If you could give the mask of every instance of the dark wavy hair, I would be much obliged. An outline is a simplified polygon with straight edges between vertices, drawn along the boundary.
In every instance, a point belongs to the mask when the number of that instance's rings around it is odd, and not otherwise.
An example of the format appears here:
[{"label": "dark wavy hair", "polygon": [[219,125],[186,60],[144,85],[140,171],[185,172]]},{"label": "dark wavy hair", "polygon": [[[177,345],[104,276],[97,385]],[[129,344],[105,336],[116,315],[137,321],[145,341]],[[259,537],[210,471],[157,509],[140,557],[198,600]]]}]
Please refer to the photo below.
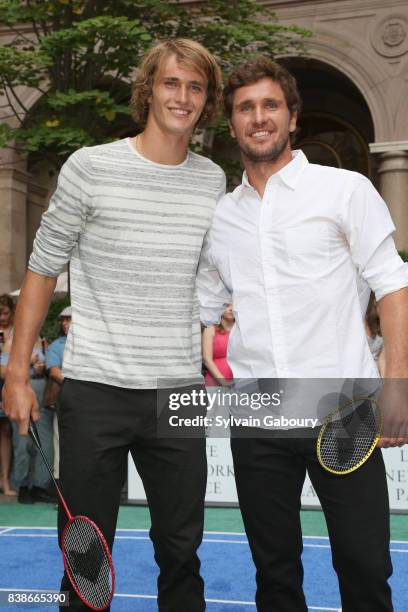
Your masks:
[{"label": "dark wavy hair", "polygon": [[232,114],[234,92],[238,89],[244,86],[253,84],[264,78],[270,78],[279,84],[283,91],[288,108],[291,114],[297,113],[299,115],[301,108],[301,98],[298,89],[296,79],[285,67],[265,56],[258,56],[257,58],[251,59],[234,69],[229,76],[224,89],[224,107],[226,116],[230,118]]}]

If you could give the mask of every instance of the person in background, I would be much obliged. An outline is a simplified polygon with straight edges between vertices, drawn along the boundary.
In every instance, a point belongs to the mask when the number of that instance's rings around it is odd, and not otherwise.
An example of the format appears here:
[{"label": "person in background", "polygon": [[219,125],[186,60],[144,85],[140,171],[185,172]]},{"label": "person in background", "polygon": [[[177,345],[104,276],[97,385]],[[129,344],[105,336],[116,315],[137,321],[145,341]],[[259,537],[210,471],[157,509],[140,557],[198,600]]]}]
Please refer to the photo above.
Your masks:
[{"label": "person in background", "polygon": [[372,291],[364,320],[367,339],[371,352],[376,362],[381,376],[384,377],[385,367],[385,359],[384,342],[381,331],[380,321],[375,295]]},{"label": "person in background", "polygon": [[[3,412],[0,401],[0,460],[1,468],[0,491],[7,496],[15,496],[18,494],[12,488],[10,482],[10,472],[12,457],[12,431],[10,421]],[[4,342],[7,342],[12,335],[14,316],[14,302],[7,294],[0,296],[0,356],[3,351]],[[3,377],[0,380],[0,391],[3,384]]]},{"label": "person in background", "polygon": [[49,376],[61,385],[64,379],[64,376],[62,372],[62,365],[64,350],[71,323],[72,312],[71,305],[62,310],[58,317],[60,326],[59,337],[48,346],[46,364],[49,371]]},{"label": "person in background", "polygon": [[[56,409],[57,394],[61,388],[64,378],[62,371],[63,356],[67,337],[71,323],[72,311],[70,306],[63,309],[59,315],[60,332],[58,338],[50,344],[47,352],[46,363],[49,378],[55,383],[54,388],[57,388],[57,392],[55,395],[55,402],[48,404],[45,399],[45,407],[51,409]],[[57,413],[54,411],[53,427],[54,435],[53,439],[54,445],[54,478],[59,479],[59,439]],[[59,390],[57,386],[59,384]]]},{"label": "person in background", "polygon": [[0,331],[3,336],[3,342],[13,335],[14,316],[15,306],[13,301],[11,297],[5,294],[0,296]]},{"label": "person in background", "polygon": [[[232,305],[228,304],[221,316],[220,323],[204,328],[202,335],[202,347],[203,363],[205,371],[204,376],[208,394],[215,394],[218,398],[212,405],[210,416],[213,424],[206,427],[206,437],[219,437],[220,433],[220,429],[214,424],[217,417],[227,418],[229,415],[229,410],[223,401],[218,401],[219,393],[227,393],[233,378],[233,374],[227,360],[228,344],[231,330],[235,321]],[[227,430],[223,429],[223,434],[227,435]]]},{"label": "person in background", "polygon": [[227,360],[227,352],[230,333],[235,321],[232,306],[229,304],[224,311],[219,324],[212,325],[204,329],[202,337],[202,345],[203,361],[205,368],[205,386],[227,386],[234,376]]},{"label": "person in background", "polygon": [[[56,499],[47,493],[50,479],[39,452],[35,447],[29,436],[19,434],[17,426],[13,423],[14,466],[13,473],[13,481],[18,488],[18,502],[24,504],[31,504],[36,501],[43,502],[52,502]],[[37,425],[44,452],[51,466],[53,462],[53,415],[43,407],[43,397],[46,379],[45,378],[45,343],[39,336],[36,341],[31,355],[29,368],[31,384],[36,396],[40,409],[40,416]],[[3,350],[0,361],[0,370],[1,378],[5,379],[13,337],[12,335],[4,344]]]}]

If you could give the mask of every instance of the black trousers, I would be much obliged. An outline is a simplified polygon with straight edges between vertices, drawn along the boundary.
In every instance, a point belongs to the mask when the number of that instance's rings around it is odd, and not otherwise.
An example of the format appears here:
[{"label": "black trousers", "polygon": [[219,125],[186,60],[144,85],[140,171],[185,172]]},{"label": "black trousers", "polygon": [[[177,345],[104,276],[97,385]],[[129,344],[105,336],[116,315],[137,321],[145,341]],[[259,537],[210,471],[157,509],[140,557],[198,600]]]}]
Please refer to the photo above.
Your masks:
[{"label": "black trousers", "polygon": [[[164,439],[156,436],[156,391],[118,388],[103,384],[66,379],[60,397],[59,420],[60,442],[60,478],[61,488],[72,514],[85,514],[98,525],[112,550],[122,487],[125,480],[127,457],[130,450],[145,489],[151,516],[150,536],[153,542],[156,561],[160,570],[158,581],[158,607],[161,612],[202,612],[205,608],[203,581],[199,573],[200,563],[196,552],[202,540],[207,467],[204,437]],[[70,609],[77,611],[89,610],[75,594],[65,574],[60,589],[70,591]],[[61,506],[58,515],[58,528],[60,538],[67,519]]]},{"label": "black trousers", "polygon": [[324,470],[317,461],[314,438],[273,438],[261,432],[259,437],[232,437],[231,444],[239,502],[256,570],[257,591],[256,596],[257,610],[261,612],[308,612],[303,591],[302,540],[300,517],[300,501],[302,488],[307,470],[320,501],[326,519],[332,551],[333,566],[338,576],[343,612],[392,612],[391,591],[387,581],[392,572],[389,548],[389,508],[385,469],[381,452],[377,449],[363,466],[349,475],[339,476],[333,475]]}]

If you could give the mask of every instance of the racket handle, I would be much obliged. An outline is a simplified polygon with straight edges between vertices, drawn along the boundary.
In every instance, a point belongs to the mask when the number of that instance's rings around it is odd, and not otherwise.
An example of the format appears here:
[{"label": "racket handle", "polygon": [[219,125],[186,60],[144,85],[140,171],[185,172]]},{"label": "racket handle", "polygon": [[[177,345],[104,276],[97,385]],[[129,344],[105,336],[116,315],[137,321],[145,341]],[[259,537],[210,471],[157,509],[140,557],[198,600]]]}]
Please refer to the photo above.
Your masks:
[{"label": "racket handle", "polygon": [[36,424],[30,419],[28,431],[35,445],[39,451],[46,467],[52,480],[62,504],[69,519],[71,520],[72,516],[67,506],[64,498],[58,485],[56,481],[52,470],[49,464],[42,448],[41,441],[38,432]]},{"label": "racket handle", "polygon": [[28,432],[37,448],[40,449],[42,448],[41,441],[39,436],[37,427],[35,423],[35,422],[30,419]]},{"label": "racket handle", "polygon": [[58,491],[58,487],[54,477],[53,472],[49,464],[42,448],[41,441],[38,432],[36,424],[30,419],[29,427],[28,431],[35,445],[39,451],[46,467],[54,484]]}]

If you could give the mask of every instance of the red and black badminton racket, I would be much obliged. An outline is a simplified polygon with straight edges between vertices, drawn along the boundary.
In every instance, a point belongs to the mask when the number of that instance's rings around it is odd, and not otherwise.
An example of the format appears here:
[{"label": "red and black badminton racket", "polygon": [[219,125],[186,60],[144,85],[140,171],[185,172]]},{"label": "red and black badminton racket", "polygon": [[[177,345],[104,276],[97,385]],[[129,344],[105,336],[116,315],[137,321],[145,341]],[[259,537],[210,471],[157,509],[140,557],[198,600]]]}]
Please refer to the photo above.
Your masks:
[{"label": "red and black badminton racket", "polygon": [[29,433],[35,445],[39,451],[55,486],[60,500],[68,519],[62,535],[61,547],[65,571],[76,593],[83,603],[93,610],[99,611],[108,608],[113,596],[115,579],[113,563],[107,543],[102,533],[95,523],[85,516],[72,516],[42,449],[41,443],[35,423],[31,421],[29,427]]}]

